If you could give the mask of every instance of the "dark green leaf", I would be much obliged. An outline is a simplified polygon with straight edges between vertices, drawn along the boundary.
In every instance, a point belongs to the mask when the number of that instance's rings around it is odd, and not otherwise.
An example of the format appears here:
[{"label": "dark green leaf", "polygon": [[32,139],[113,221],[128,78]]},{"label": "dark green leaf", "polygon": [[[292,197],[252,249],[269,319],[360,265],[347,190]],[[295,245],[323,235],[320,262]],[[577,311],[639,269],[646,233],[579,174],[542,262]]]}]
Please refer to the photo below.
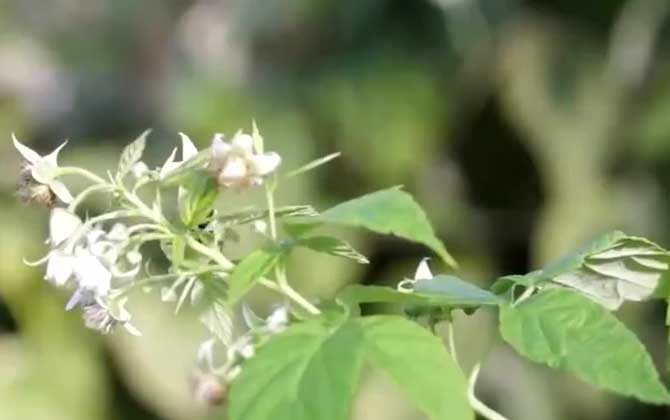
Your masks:
[{"label": "dark green leaf", "polygon": [[147,136],[150,134],[151,130],[145,130],[138,138],[128,145],[126,146],[121,155],[118,166],[117,174],[117,178],[120,179],[130,171],[134,164],[140,161],[144,152]]},{"label": "dark green leaf", "polygon": [[276,248],[261,248],[251,253],[236,266],[228,278],[228,284],[229,286],[227,300],[228,305],[232,306],[240,300],[254,285],[257,280],[271,270],[279,262],[283,254],[283,250]]},{"label": "dark green leaf", "polygon": [[609,312],[596,303],[576,293],[562,289],[554,289],[537,294],[515,307],[503,306],[500,312],[500,328],[503,338],[521,354],[536,362],[543,363],[551,367],[571,372],[592,385],[624,395],[635,397],[645,402],[661,404],[670,402],[668,392],[660,380],[651,358],[638,338]]},{"label": "dark green leaf", "polygon": [[325,236],[312,236],[314,237],[303,238],[296,241],[296,244],[313,250],[318,252],[340,257],[351,259],[361,264],[368,264],[369,262],[366,257],[357,251],[347,242],[333,237]]}]

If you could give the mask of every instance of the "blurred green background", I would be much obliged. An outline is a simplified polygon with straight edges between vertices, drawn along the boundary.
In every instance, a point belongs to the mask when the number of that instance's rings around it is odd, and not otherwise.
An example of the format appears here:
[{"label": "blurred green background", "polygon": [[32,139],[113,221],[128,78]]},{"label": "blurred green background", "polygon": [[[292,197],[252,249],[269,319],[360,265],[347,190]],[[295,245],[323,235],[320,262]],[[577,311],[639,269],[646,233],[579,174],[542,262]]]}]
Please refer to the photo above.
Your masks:
[{"label": "blurred green background", "polygon": [[[62,162],[90,167],[101,173],[112,167],[122,146],[148,127],[154,128],[146,161],[157,166],[167,157],[182,130],[204,148],[215,132],[231,133],[256,119],[270,149],[283,154],[285,170],[334,151],[344,152],[337,162],[282,187],[279,204],[315,203],[319,208],[378,189],[402,183],[426,209],[439,234],[462,265],[461,276],[487,287],[497,275],[529,271],[605,230],[618,228],[670,246],[670,6],[663,0],[585,2],[570,0],[236,0],[207,1],[3,0],[0,4],[0,205],[0,420],[199,419],[217,415],[191,400],[189,382],[197,343],[206,333],[187,312],[176,317],[152,295],[138,295],[130,306],[145,336],[139,340],[122,333],[104,339],[84,329],[77,314],[64,312],[65,296],[42,281],[42,271],[24,266],[21,258],[33,259],[45,252],[46,210],[21,206],[14,195],[20,160],[10,143],[11,132],[41,152],[49,151],[66,138],[71,142],[61,155]],[[496,337],[495,314],[483,312],[456,320],[457,342],[466,367],[485,359],[479,390],[481,398],[514,420],[670,419],[667,408],[648,406],[591,389],[573,378],[521,360]],[[427,250],[394,239],[344,232],[372,261],[369,267],[299,252],[289,274],[306,294],[326,299],[346,283],[392,284],[409,275]],[[401,397],[388,379],[371,371],[363,382],[352,416],[355,420],[410,420],[423,418]],[[640,334],[664,372],[666,363],[663,305],[627,305],[619,315]],[[367,307],[366,312],[391,311],[398,308]]]}]

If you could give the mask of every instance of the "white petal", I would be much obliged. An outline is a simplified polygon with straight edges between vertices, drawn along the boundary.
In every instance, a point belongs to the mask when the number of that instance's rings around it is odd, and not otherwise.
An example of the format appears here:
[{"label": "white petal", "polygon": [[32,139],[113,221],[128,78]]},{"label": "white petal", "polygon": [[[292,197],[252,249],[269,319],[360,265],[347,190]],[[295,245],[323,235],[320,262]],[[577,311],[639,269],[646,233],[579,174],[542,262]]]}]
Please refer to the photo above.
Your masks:
[{"label": "white petal", "polygon": [[237,133],[232,140],[232,145],[235,151],[243,156],[248,156],[252,155],[253,151],[253,139],[250,135],[242,133]]},{"label": "white petal", "polygon": [[261,155],[257,155],[253,156],[249,159],[250,165],[250,170],[254,175],[263,176],[269,174],[277,169],[281,162],[281,158],[278,154],[273,152],[269,152]]},{"label": "white petal", "polygon": [[62,208],[54,208],[51,212],[49,226],[50,234],[50,238],[49,242],[52,247],[56,247],[66,240],[70,238],[82,224],[81,219],[76,215]]},{"label": "white petal", "polygon": [[43,160],[53,166],[56,167],[58,166],[58,155],[60,151],[60,150],[66,146],[68,142],[66,141],[63,143],[52,152],[50,154],[43,157]]},{"label": "white petal", "polygon": [[214,137],[212,141],[211,149],[213,158],[216,159],[226,158],[228,154],[231,150],[232,146],[224,141],[224,137],[223,134],[217,133]]},{"label": "white petal", "polygon": [[19,142],[14,133],[12,133],[12,139],[15,147],[23,157],[27,161],[33,164],[42,159],[40,155],[31,149]]},{"label": "white petal", "polygon": [[159,177],[163,180],[167,174],[168,174],[179,166],[179,163],[176,163],[175,160],[177,150],[178,149],[174,148],[171,154],[163,165],[161,169],[160,168]]},{"label": "white petal", "polygon": [[214,346],[216,343],[216,339],[212,338],[201,343],[198,349],[196,358],[197,362],[200,366],[209,370],[214,370]]},{"label": "white petal", "polygon": [[137,337],[141,337],[142,335],[142,333],[135,327],[129,322],[125,322],[124,324],[123,322],[123,327],[132,335]]},{"label": "white petal", "polygon": [[416,280],[426,280],[431,279],[434,277],[429,267],[428,263],[429,259],[428,258],[424,258],[420,263],[416,271],[414,278]]},{"label": "white petal", "polygon": [[143,162],[141,161],[136,163],[132,166],[131,171],[133,175],[136,179],[140,179],[141,178],[149,172],[149,170],[148,166]]},{"label": "white petal", "polygon": [[185,134],[180,132],[179,134],[182,140],[182,157],[183,161],[189,160],[193,157],[199,153],[197,149],[189,137]]},{"label": "white petal", "polygon": [[219,176],[219,181],[225,185],[229,185],[234,184],[239,182],[245,178],[247,174],[247,169],[245,160],[241,157],[231,156],[227,161],[224,167]]},{"label": "white petal", "polygon": [[74,272],[79,284],[80,288],[89,291],[94,292],[96,296],[103,296],[107,295],[110,289],[112,275],[96,257],[90,255],[88,256],[80,256],[75,259],[74,266]]},{"label": "white petal", "polygon": [[59,287],[65,285],[71,277],[73,273],[73,264],[74,258],[70,256],[57,251],[53,251],[49,258],[47,266],[45,279],[51,283]]},{"label": "white petal", "polygon": [[57,180],[53,180],[48,183],[49,187],[52,191],[63,203],[68,204],[73,201],[73,197],[65,185],[65,184]]},{"label": "white petal", "polygon": [[284,330],[288,324],[289,319],[288,308],[285,306],[281,306],[273,311],[271,315],[267,318],[266,323],[268,330],[274,333],[278,333]]}]

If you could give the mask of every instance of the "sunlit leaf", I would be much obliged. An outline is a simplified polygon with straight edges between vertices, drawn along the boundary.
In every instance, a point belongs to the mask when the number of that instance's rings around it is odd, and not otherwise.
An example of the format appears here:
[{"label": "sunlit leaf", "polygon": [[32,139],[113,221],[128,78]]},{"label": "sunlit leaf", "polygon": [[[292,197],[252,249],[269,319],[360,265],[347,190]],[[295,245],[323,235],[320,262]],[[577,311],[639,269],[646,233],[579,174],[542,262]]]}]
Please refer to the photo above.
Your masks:
[{"label": "sunlit leaf", "polygon": [[473,415],[467,403],[465,380],[439,339],[416,325],[399,317],[376,316],[363,319],[339,319],[328,321],[322,318],[294,325],[259,349],[258,354],[244,364],[241,375],[232,385],[229,413],[231,420],[253,419],[258,420],[282,419],[303,420],[325,419],[334,420],[345,420],[349,418],[350,408],[359,380],[364,361],[386,372],[415,404],[434,420],[473,420]]},{"label": "sunlit leaf", "polygon": [[342,203],[325,211],[316,217],[307,219],[305,223],[312,224],[316,222],[338,224],[365,228],[381,234],[392,234],[405,239],[426,245],[434,251],[449,265],[453,267],[457,265],[455,261],[449,254],[441,241],[436,237],[432,227],[421,207],[417,204],[411,196],[398,188],[391,188],[366,195],[359,198]]},{"label": "sunlit leaf", "polygon": [[503,338],[522,355],[536,362],[543,363],[551,367],[571,372],[592,385],[651,403],[662,404],[670,402],[670,396],[660,380],[651,358],[638,338],[602,306],[574,292],[563,289],[554,289],[539,293],[515,307],[503,306],[500,312],[500,330]]}]

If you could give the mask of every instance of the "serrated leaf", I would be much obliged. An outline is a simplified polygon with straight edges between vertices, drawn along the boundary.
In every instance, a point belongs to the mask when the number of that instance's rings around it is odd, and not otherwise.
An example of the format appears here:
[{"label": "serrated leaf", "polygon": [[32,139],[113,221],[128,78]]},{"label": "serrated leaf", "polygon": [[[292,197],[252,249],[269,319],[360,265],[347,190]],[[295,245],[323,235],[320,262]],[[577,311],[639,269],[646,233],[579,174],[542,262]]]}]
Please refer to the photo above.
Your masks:
[{"label": "serrated leaf", "polygon": [[[260,348],[253,358],[244,363],[241,374],[232,385],[229,413],[231,420],[273,420],[277,419],[308,420],[320,419],[345,420],[349,418],[350,408],[365,359],[388,373],[413,402],[434,420],[469,420],[474,417],[467,403],[465,379],[438,339],[416,325],[399,317],[378,316],[362,319],[339,319],[328,321],[323,317],[292,326]],[[402,351],[409,342],[409,351]]]},{"label": "serrated leaf", "polygon": [[369,260],[363,255],[357,251],[347,242],[334,237],[324,236],[314,236],[306,238],[302,238],[296,241],[297,245],[305,247],[318,252],[340,257],[351,259],[361,264],[368,264]]},{"label": "serrated leaf", "polygon": [[648,403],[665,404],[670,403],[670,396],[660,380],[651,358],[638,338],[609,312],[598,304],[576,293],[563,289],[554,289],[539,293],[515,307],[503,306],[500,312],[500,330],[503,338],[522,355],[536,362],[572,373],[592,385],[627,396],[632,396]]},{"label": "serrated leaf", "polygon": [[316,217],[307,219],[306,223],[313,223],[317,222],[338,224],[357,227],[362,227],[381,234],[392,234],[408,240],[426,245],[439,255],[448,266],[457,267],[456,262],[449,254],[441,241],[436,237],[432,227],[421,207],[415,202],[411,195],[397,188],[385,189],[339,204]]},{"label": "serrated leaf", "polygon": [[670,253],[648,239],[626,236],[623,232],[615,231],[606,234],[590,242],[577,251],[542,269],[523,276],[507,276],[500,279],[494,284],[493,289],[496,293],[504,293],[514,285],[543,287],[546,283],[553,282],[573,289],[611,310],[616,310],[626,301],[641,301],[653,298],[666,298],[670,293]]},{"label": "serrated leaf", "polygon": [[134,164],[141,160],[146,144],[146,139],[152,130],[146,130],[134,141],[125,147],[120,158],[117,171],[117,178],[119,179],[125,176],[130,171]]},{"label": "serrated leaf", "polygon": [[401,317],[385,316],[362,317],[357,321],[362,325],[365,341],[365,358],[374,366],[385,371],[394,381],[409,399],[417,405],[431,420],[458,420],[475,419],[467,399],[467,385],[462,373],[440,339],[417,325]]},{"label": "serrated leaf", "polygon": [[559,284],[570,287],[601,304],[611,310],[617,309],[626,301],[642,301],[654,298],[667,298],[670,288],[670,253],[653,243],[643,238],[621,236],[601,248],[583,255],[579,266],[570,270],[556,275],[552,280]]},{"label": "serrated leaf", "polygon": [[228,292],[226,301],[229,306],[233,306],[252,288],[257,280],[271,270],[279,262],[283,255],[283,251],[278,248],[273,248],[267,247],[256,250],[243,259],[233,270],[228,279]]}]

